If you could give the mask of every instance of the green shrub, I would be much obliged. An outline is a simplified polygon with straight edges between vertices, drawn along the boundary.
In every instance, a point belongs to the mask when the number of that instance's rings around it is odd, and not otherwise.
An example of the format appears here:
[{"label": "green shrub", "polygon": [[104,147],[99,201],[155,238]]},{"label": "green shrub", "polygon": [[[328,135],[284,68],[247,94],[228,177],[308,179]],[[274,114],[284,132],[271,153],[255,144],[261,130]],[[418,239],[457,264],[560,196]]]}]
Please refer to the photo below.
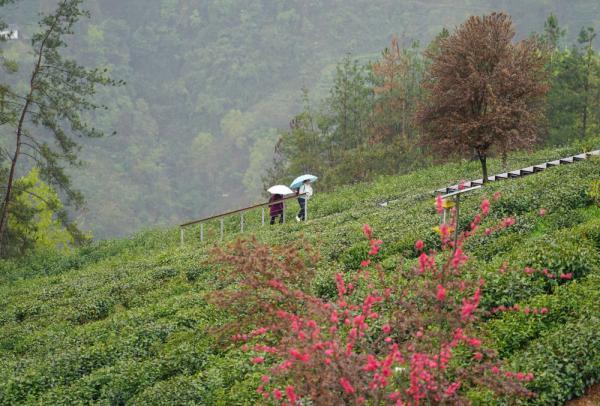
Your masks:
[{"label": "green shrub", "polygon": [[503,358],[516,351],[522,349],[531,341],[535,339],[545,332],[551,330],[568,322],[581,318],[592,317],[597,313],[597,303],[600,303],[600,273],[595,273],[585,278],[560,286],[550,295],[540,295],[520,304],[521,309],[530,308],[546,308],[550,311],[546,314],[525,314],[521,312],[511,312],[503,313],[500,318],[486,322],[486,328],[495,342],[495,346]]},{"label": "green shrub", "polygon": [[511,365],[515,370],[532,372],[536,378],[527,384],[528,388],[537,393],[537,397],[527,402],[536,405],[559,405],[574,397],[582,395],[587,387],[600,380],[600,319],[596,313],[595,315],[562,325],[558,328],[549,332],[533,342],[525,350],[515,353],[511,358]]}]

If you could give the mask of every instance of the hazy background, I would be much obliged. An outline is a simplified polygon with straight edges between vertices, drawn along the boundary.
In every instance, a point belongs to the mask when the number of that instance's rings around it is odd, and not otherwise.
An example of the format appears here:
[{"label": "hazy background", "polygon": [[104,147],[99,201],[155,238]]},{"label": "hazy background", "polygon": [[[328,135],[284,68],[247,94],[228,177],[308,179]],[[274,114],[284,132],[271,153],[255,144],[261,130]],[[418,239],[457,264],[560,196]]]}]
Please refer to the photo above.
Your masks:
[{"label": "hazy background", "polygon": [[[502,10],[512,15],[520,37],[543,30],[543,23],[550,13],[557,15],[570,44],[583,25],[600,29],[600,0],[528,0],[480,1],[458,0],[435,1],[387,0],[86,0],[85,7],[93,13],[91,20],[83,21],[77,36],[71,38],[68,52],[86,66],[108,66],[115,78],[127,80],[127,86],[102,92],[99,97],[110,109],[90,119],[109,133],[116,129],[118,134],[100,139],[80,140],[85,145],[80,156],[88,163],[84,169],[73,171],[74,183],[87,195],[87,210],[75,214],[82,228],[91,230],[96,238],[122,236],[143,228],[174,224],[263,200],[261,175],[270,163],[278,128],[286,128],[289,120],[300,108],[301,88],[306,87],[315,101],[326,96],[336,63],[348,52],[364,61],[375,60],[395,33],[405,46],[416,40],[424,47],[443,27],[452,29],[470,15]],[[0,9],[6,22],[18,25],[22,40],[6,43],[6,55],[27,61],[28,37],[35,31],[38,11],[51,10],[56,1],[23,0],[17,4]]]}]

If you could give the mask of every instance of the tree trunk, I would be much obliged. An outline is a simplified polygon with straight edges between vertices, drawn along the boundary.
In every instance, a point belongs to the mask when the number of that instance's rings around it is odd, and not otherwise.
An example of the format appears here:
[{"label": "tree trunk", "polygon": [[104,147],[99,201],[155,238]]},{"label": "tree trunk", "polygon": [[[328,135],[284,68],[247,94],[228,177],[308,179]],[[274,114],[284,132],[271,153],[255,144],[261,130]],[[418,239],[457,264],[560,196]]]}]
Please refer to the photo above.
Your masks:
[{"label": "tree trunk", "polygon": [[486,160],[487,158],[485,154],[478,151],[478,155],[482,168],[483,179],[483,183],[487,183],[488,179],[487,165]]}]

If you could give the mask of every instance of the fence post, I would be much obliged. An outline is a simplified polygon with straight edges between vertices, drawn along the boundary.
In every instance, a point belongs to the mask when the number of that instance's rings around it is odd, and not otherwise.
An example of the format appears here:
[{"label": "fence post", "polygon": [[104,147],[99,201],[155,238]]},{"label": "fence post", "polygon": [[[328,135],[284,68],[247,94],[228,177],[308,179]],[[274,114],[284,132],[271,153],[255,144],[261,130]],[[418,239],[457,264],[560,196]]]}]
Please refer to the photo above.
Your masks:
[{"label": "fence post", "polygon": [[182,247],[184,244],[184,230],[181,226],[180,231],[180,243]]},{"label": "fence post", "polygon": [[265,222],[265,211],[264,206],[260,209],[262,209],[262,216],[261,225],[264,226]]},{"label": "fence post", "polygon": [[459,206],[460,194],[457,194],[455,199],[456,215],[455,228],[454,239],[453,256],[456,251],[458,247],[457,246],[458,235],[459,225]]},{"label": "fence post", "polygon": [[224,225],[224,221],[222,217],[220,220],[220,238],[222,242],[223,239]]},{"label": "fence post", "polygon": [[285,217],[286,219],[285,212],[285,199],[283,202],[283,209],[282,214],[283,224],[285,224]]},{"label": "fence post", "polygon": [[241,231],[243,234],[244,228],[244,216],[243,212],[241,213],[240,224]]},{"label": "fence post", "polygon": [[200,225],[200,241],[203,242],[204,238],[203,239],[204,235],[203,224],[202,222]]},{"label": "fence post", "polygon": [[308,221],[308,203],[309,199],[307,197],[305,200],[305,221]]}]

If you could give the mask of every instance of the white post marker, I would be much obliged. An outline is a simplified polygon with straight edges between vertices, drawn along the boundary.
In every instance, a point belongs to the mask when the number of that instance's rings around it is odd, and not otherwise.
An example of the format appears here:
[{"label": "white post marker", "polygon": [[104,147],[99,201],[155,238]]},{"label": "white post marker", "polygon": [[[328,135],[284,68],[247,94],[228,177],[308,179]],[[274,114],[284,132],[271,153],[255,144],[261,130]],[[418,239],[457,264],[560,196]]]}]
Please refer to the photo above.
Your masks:
[{"label": "white post marker", "polygon": [[283,222],[285,225],[285,201],[283,201],[283,205],[282,216]]},{"label": "white post marker", "polygon": [[222,242],[223,239],[224,225],[224,221],[222,217],[220,220],[220,238]]}]

